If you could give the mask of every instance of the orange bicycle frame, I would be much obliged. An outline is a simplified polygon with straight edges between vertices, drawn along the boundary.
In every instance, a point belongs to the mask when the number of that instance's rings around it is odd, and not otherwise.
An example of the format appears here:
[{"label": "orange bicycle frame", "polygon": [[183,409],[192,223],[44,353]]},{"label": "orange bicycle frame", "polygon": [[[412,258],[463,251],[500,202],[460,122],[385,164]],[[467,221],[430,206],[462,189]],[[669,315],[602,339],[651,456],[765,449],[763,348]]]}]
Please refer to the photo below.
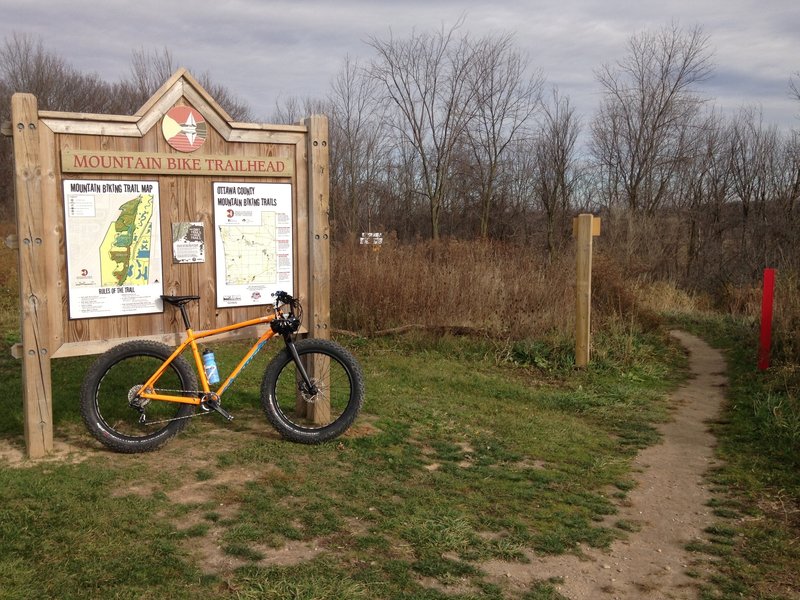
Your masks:
[{"label": "orange bicycle frame", "polygon": [[[254,356],[259,352],[267,341],[276,335],[272,329],[268,329],[263,333],[222,383],[216,391],[211,390],[203,365],[197,341],[204,338],[252,326],[267,324],[276,319],[279,315],[273,314],[217,328],[195,332],[190,327],[186,329],[186,338],[175,350],[171,355],[143,385],[139,392],[139,397],[146,399],[197,405],[201,404],[204,400],[203,396],[212,393],[219,399]],[[203,394],[199,397],[195,396],[180,396],[155,392],[155,385],[172,362],[185,351],[187,347],[191,349],[202,389]]]}]

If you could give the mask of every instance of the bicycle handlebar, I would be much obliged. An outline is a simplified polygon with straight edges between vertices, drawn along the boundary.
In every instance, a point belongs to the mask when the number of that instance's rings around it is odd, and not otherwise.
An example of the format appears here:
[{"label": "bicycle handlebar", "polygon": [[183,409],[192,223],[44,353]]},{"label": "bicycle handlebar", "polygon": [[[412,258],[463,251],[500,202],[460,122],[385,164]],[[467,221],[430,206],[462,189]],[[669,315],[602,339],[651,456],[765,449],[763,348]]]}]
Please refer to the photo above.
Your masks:
[{"label": "bicycle handlebar", "polygon": [[293,309],[296,299],[292,296],[286,292],[282,291],[277,291],[271,295],[276,299],[276,303],[289,304]]},{"label": "bicycle handlebar", "polygon": [[272,295],[275,299],[275,308],[277,312],[279,305],[289,305],[289,310],[288,315],[291,317],[297,317],[298,320],[302,318],[303,309],[299,299],[284,291],[277,291]]},{"label": "bicycle handlebar", "polygon": [[[284,335],[289,335],[295,333],[300,327],[302,316],[302,307],[298,299],[283,291],[278,291],[271,295],[275,298],[275,305],[276,315],[281,317],[274,320],[269,324],[274,332]],[[289,310],[288,315],[279,313],[279,304],[289,305]]]}]

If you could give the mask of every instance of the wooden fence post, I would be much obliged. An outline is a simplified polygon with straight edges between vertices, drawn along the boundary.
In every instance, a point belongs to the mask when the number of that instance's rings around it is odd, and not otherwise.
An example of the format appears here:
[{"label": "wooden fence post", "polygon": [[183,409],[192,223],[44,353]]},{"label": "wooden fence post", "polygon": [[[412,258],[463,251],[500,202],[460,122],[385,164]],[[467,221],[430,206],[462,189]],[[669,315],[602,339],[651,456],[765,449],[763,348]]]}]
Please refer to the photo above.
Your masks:
[{"label": "wooden fence post", "polygon": [[40,458],[53,451],[52,395],[49,341],[49,317],[46,293],[46,267],[45,244],[46,233],[44,229],[40,140],[37,99],[32,94],[13,94],[11,104],[13,147],[14,156],[17,228],[19,247],[20,290],[23,374],[23,406],[26,449],[29,458]]},{"label": "wooden fence post", "polygon": [[573,220],[573,235],[577,237],[576,288],[576,345],[575,354],[576,366],[581,367],[587,366],[590,358],[590,322],[591,300],[592,248],[592,238],[600,234],[600,218],[595,219],[592,214],[582,214]]}]

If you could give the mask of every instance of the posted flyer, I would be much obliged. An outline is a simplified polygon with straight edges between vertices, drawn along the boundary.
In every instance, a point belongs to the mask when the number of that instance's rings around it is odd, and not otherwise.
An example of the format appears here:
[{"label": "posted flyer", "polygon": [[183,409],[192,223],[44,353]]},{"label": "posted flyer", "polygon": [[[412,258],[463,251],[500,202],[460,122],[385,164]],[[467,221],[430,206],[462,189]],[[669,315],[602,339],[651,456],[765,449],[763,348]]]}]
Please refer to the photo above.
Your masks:
[{"label": "posted flyer", "polygon": [[281,183],[215,182],[213,193],[215,228],[217,307],[229,307],[272,304],[272,294],[279,290],[293,293],[294,270],[293,265],[292,197],[291,185]]},{"label": "posted flyer", "polygon": [[164,310],[160,296],[163,292],[162,277],[158,182],[151,181],[66,180],[63,184],[69,306],[69,318],[75,319],[153,313]]}]

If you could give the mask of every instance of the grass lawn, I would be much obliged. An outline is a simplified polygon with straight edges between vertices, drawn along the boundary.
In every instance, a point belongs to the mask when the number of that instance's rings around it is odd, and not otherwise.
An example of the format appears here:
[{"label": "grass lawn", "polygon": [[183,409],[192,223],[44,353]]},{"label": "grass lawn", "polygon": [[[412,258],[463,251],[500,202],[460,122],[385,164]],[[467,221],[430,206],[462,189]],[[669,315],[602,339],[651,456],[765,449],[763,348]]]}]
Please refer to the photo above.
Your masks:
[{"label": "grass lawn", "polygon": [[[90,357],[53,361],[54,416],[59,458],[32,464],[0,461],[0,598],[286,598],[309,599],[560,598],[548,581],[535,582],[526,590],[510,590],[501,573],[486,566],[527,561],[531,551],[542,554],[578,552],[581,544],[600,548],[630,533],[609,518],[631,488],[630,461],[638,449],[658,440],[652,424],[668,418],[665,396],[685,374],[685,355],[665,334],[621,330],[596,336],[594,360],[588,371],[572,370],[569,345],[559,341],[505,344],[450,338],[341,339],[361,360],[367,384],[366,407],[351,431],[339,440],[313,448],[280,440],[260,412],[257,394],[265,357],[256,360],[237,382],[227,408],[237,417],[230,425],[214,416],[195,419],[187,430],[154,454],[127,456],[105,451],[85,432],[78,414],[77,393]],[[22,448],[20,364],[9,357],[7,339],[0,351],[0,370],[8,388],[0,421],[0,448],[7,457]],[[239,349],[230,345],[216,349],[222,371]]]}]

